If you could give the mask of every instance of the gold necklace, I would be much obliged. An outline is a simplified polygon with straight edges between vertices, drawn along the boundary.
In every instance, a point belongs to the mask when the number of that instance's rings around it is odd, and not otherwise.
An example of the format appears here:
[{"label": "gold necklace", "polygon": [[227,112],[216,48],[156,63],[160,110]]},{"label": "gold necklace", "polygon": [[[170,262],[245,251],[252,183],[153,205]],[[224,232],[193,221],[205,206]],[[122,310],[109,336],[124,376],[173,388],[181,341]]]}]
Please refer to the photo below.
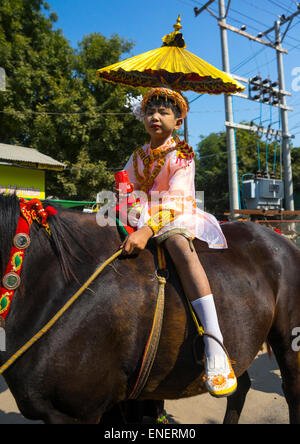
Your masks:
[{"label": "gold necklace", "polygon": [[[143,149],[139,148],[134,152],[133,157],[133,163],[135,175],[140,185],[140,189],[145,192],[148,193],[152,187],[155,179],[157,177],[165,163],[167,154],[176,149],[176,146],[171,146],[170,148],[162,150],[150,150],[150,154],[147,156]],[[137,156],[138,154],[143,162],[144,168],[143,172],[144,177],[141,176],[138,171],[137,160]],[[150,174],[150,168],[156,160],[157,163],[151,175]],[[171,143],[174,143],[173,139],[169,139]]]}]

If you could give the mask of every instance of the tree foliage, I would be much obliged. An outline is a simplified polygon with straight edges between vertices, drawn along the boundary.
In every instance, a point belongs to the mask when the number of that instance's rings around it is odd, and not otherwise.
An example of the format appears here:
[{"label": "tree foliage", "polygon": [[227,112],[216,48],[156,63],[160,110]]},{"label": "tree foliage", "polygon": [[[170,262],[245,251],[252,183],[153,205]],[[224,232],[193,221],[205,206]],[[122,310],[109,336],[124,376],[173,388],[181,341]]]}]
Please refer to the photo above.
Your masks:
[{"label": "tree foliage", "polygon": [[[128,89],[103,82],[96,78],[96,69],[117,62],[123,54],[131,50],[133,43],[113,34],[109,39],[99,33],[95,33],[85,36],[76,50],[72,48],[60,30],[54,30],[54,24],[57,18],[44,0],[0,0],[0,55],[1,65],[6,70],[7,78],[6,92],[0,94],[0,139],[2,143],[17,144],[34,148],[63,162],[69,167],[65,173],[48,173],[47,192],[64,199],[93,200],[98,191],[111,185],[113,181],[113,170],[122,167],[135,146],[144,142],[145,136],[143,127],[129,112],[125,106]],[[130,92],[134,94],[138,92],[130,88]]]}]

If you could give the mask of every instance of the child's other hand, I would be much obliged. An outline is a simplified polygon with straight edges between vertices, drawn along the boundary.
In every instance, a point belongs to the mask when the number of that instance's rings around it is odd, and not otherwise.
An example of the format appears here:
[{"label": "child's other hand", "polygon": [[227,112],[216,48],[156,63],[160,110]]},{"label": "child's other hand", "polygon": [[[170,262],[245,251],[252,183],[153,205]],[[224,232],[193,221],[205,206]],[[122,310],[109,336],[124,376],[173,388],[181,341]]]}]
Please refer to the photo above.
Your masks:
[{"label": "child's other hand", "polygon": [[145,226],[140,229],[129,235],[123,243],[120,248],[124,249],[123,250],[123,254],[132,254],[137,253],[140,251],[144,250],[149,240],[153,235],[153,233],[150,227],[146,226]]}]

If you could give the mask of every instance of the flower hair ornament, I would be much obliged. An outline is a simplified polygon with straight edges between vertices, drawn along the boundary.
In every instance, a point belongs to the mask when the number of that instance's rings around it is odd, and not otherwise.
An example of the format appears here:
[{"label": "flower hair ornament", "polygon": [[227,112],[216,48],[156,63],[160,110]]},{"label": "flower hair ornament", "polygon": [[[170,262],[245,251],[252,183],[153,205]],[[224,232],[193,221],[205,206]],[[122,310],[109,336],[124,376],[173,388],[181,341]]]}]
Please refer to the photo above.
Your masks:
[{"label": "flower hair ornament", "polygon": [[144,114],[141,107],[143,98],[141,95],[135,97],[130,94],[128,94],[126,100],[127,98],[125,106],[131,109],[131,112],[135,117],[138,121],[142,122],[144,119]]}]

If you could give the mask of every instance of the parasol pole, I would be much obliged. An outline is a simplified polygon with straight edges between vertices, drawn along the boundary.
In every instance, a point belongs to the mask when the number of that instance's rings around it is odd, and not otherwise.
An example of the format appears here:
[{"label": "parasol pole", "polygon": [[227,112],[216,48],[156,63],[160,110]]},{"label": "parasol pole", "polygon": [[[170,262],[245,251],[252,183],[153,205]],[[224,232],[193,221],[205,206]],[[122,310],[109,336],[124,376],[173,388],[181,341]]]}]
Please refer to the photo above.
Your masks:
[{"label": "parasol pole", "polygon": [[[241,208],[240,207],[239,191],[238,184],[239,183],[237,163],[235,136],[234,128],[230,126],[226,126],[227,151],[228,165],[229,188],[230,208],[231,220],[240,217],[233,211]],[[228,47],[227,28],[220,26],[222,50],[223,71],[230,74],[230,69]],[[225,105],[226,121],[233,125],[234,120],[233,117],[232,96],[227,94],[224,95],[225,101]],[[220,21],[222,24],[226,24],[226,13],[224,0],[219,0],[219,9]]]},{"label": "parasol pole", "polygon": [[184,140],[188,143],[189,143],[188,130],[188,122],[187,115],[184,120]]}]

